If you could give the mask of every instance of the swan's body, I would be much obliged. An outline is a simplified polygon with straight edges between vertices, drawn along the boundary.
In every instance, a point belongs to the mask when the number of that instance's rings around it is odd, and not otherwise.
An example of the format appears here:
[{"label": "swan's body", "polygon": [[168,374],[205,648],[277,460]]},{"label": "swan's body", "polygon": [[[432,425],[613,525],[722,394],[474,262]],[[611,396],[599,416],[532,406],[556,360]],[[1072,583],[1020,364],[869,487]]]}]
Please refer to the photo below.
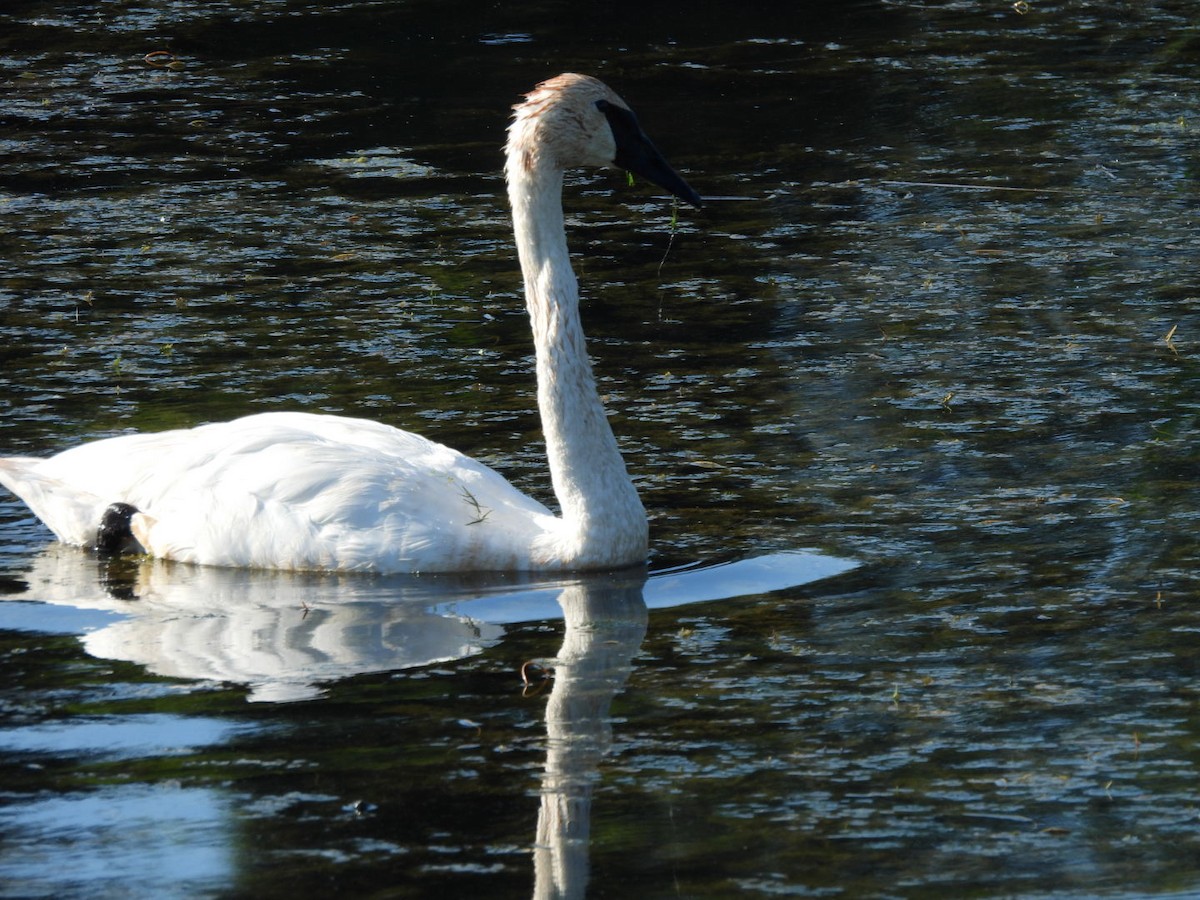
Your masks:
[{"label": "swan's body", "polygon": [[541,84],[517,108],[509,133],[505,171],[536,354],[538,398],[553,485],[561,516],[520,492],[495,471],[449,448],[404,431],[366,420],[304,413],[267,413],[186,430],[121,436],[82,445],[47,459],[0,458],[0,479],[65,543],[123,549],[199,564],[290,569],[333,569],[408,572],[597,569],[643,562],[647,549],[647,521],[597,394],[578,313],[578,290],[567,252],[561,202],[563,171],[570,166],[616,164],[656,182],[696,206],[700,199],[653,149],[622,100],[596,79],[568,73]]}]

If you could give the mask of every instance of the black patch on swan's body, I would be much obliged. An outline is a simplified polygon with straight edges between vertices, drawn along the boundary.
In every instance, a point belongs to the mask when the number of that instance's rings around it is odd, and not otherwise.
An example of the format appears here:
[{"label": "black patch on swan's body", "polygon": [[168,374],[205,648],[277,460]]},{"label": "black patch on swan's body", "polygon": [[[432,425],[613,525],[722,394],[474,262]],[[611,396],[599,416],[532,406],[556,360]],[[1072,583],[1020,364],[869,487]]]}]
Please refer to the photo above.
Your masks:
[{"label": "black patch on swan's body", "polygon": [[95,547],[96,551],[103,554],[118,554],[126,552],[135,552],[141,548],[131,532],[131,518],[139,510],[128,503],[119,502],[112,504],[105,510],[96,534]]}]

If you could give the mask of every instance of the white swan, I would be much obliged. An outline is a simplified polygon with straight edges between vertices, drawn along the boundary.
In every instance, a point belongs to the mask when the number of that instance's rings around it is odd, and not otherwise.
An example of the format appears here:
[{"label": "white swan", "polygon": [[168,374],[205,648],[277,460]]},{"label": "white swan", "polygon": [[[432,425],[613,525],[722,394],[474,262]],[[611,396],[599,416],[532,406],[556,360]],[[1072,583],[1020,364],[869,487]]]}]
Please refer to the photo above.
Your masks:
[{"label": "white swan", "polygon": [[18,457],[0,459],[0,483],[19,496],[62,542],[112,551],[129,551],[200,564],[243,567],[418,572],[599,569],[642,563],[647,551],[647,518],[625,467],[596,390],[578,312],[578,290],[567,249],[560,198],[566,167],[615,165],[642,176],[698,207],[701,199],[655,150],[625,103],[598,79],[565,73],[539,85],[517,106],[508,133],[505,172],[536,355],[538,399],[552,480],[561,516],[521,493],[494,470],[447,447],[392,427],[359,419],[303,413],[268,413],[184,430],[121,436],[85,444],[47,459]]}]

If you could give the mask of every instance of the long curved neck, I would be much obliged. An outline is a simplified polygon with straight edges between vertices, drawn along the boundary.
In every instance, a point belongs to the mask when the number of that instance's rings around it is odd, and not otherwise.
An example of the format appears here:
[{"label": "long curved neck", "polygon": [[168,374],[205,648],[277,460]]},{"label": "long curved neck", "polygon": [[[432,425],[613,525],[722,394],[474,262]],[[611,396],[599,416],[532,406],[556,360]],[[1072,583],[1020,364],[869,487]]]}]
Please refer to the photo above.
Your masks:
[{"label": "long curved neck", "polygon": [[561,201],[563,178],[562,170],[522,154],[510,155],[507,173],[516,240],[535,348],[539,408],[554,490],[561,508],[563,526],[562,551],[566,562],[580,566],[616,566],[644,560],[647,542],[646,514],[629,477],[595,385],[579,314],[578,284],[569,262]]}]

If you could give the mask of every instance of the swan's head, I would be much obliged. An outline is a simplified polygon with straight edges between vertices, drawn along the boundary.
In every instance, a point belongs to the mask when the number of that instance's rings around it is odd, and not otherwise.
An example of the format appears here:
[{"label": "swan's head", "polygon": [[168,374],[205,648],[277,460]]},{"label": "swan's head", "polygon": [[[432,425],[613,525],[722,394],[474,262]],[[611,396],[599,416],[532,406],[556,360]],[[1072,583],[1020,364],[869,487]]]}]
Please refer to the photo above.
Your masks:
[{"label": "swan's head", "polygon": [[701,198],[669,165],[646,136],[633,113],[622,99],[602,82],[589,76],[566,73],[543,82],[527,95],[524,102],[514,107],[514,118],[509,130],[507,150],[510,179],[514,166],[529,172],[542,166],[550,166],[560,170],[581,166],[615,166],[647,179],[694,206],[702,206]]}]

